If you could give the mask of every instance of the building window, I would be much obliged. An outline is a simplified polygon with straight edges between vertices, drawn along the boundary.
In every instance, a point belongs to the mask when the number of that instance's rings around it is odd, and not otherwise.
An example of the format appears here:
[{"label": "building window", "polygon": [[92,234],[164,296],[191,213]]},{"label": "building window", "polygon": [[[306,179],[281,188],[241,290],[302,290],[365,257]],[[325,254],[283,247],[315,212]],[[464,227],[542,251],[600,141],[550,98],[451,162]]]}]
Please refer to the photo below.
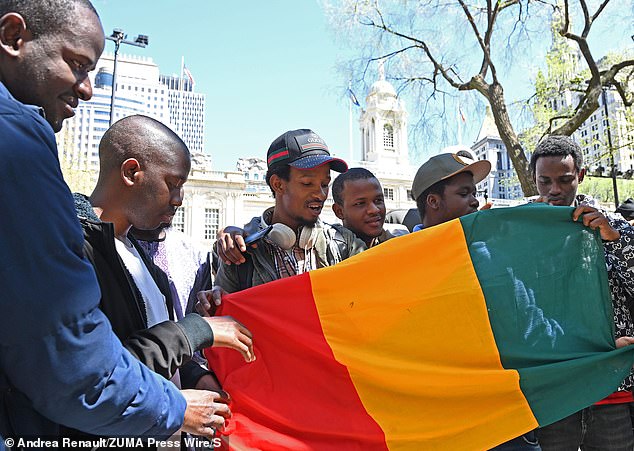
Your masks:
[{"label": "building window", "polygon": [[204,231],[204,240],[215,240],[219,227],[219,209],[205,208]]},{"label": "building window", "polygon": [[406,194],[407,192],[407,199],[410,200],[412,199],[412,191],[411,189],[407,189]]},{"label": "building window", "polygon": [[394,189],[392,188],[383,188],[384,194],[385,199],[392,200],[394,200]]},{"label": "building window", "polygon": [[393,149],[394,147],[394,143],[393,128],[390,124],[386,124],[385,123],[383,132],[384,144],[384,148],[389,149]]},{"label": "building window", "polygon": [[184,225],[185,211],[184,207],[179,207],[176,211],[172,221],[172,226],[174,229],[179,231],[184,232],[185,228]]}]

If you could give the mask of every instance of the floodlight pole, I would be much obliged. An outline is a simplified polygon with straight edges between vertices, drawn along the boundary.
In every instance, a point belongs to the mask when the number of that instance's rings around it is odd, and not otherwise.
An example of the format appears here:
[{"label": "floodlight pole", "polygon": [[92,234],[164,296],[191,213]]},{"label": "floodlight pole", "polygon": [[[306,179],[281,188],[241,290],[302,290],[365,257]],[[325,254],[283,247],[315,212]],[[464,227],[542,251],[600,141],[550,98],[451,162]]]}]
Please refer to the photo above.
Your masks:
[{"label": "floodlight pole", "polygon": [[107,36],[106,39],[114,42],[115,44],[113,71],[110,107],[110,112],[109,125],[112,126],[114,119],[114,107],[115,103],[116,87],[117,65],[119,48],[122,43],[125,44],[134,46],[144,48],[149,44],[149,40],[147,35],[138,35],[134,41],[126,40],[127,36],[122,29],[115,28],[111,36]]}]

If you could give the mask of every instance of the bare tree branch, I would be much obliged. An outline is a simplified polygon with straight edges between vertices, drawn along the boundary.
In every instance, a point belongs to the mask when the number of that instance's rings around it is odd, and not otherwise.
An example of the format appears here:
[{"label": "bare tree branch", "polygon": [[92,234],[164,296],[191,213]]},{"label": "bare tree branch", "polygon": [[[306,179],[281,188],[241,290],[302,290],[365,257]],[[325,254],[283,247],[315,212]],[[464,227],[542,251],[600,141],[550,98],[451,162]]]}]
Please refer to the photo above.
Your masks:
[{"label": "bare tree branch", "polygon": [[609,2],[611,0],[604,0],[604,1],[599,7],[591,19],[591,24],[594,22],[605,8]]},{"label": "bare tree branch", "polygon": [[549,120],[549,125],[544,134],[544,135],[551,134],[554,123],[556,121],[560,119],[569,119],[573,117],[575,113],[566,113],[568,114],[563,114],[552,116]]},{"label": "bare tree branch", "polygon": [[519,0],[507,0],[509,1],[501,2],[496,2],[496,7],[498,11],[501,11],[511,6],[513,6],[520,3]]},{"label": "bare tree branch", "polygon": [[[434,56],[431,52],[426,42],[416,38],[397,31],[390,28],[385,23],[379,24],[371,20],[363,24],[382,30],[390,34],[415,43],[414,47],[421,48],[435,68],[451,86],[457,89],[468,89],[464,86],[469,84],[456,81],[450,74],[448,69],[443,66]],[[455,71],[451,70],[454,74]]]},{"label": "bare tree branch", "polygon": [[[483,61],[480,72],[479,72],[483,79],[485,78],[487,68],[491,68],[491,73],[493,80],[497,80],[495,67],[492,63],[489,51],[489,45],[483,39],[478,29],[474,19],[467,6],[463,0],[457,0],[461,6],[478,42],[483,53]],[[491,9],[491,0],[487,0],[487,15],[488,21],[487,34],[489,34],[489,39],[492,32],[493,24],[495,17],[494,13]]]},{"label": "bare tree branch", "polygon": [[[495,123],[516,171],[525,196],[536,193],[524,151],[512,123],[509,108],[513,110],[547,98],[557,98],[571,94],[579,101],[573,106],[567,106],[553,117],[548,107],[538,106],[540,129],[533,135],[538,135],[542,131],[570,135],[598,108],[599,97],[604,86],[614,86],[624,104],[630,107],[634,102],[634,97],[628,84],[634,76],[634,60],[621,61],[604,70],[594,58],[588,42],[588,37],[595,21],[604,15],[610,0],[596,0],[595,4],[587,0],[563,0],[563,6],[553,0],[487,0],[473,4],[468,0],[420,0],[416,2],[393,2],[396,9],[394,15],[387,3],[375,0],[341,0],[358,6],[352,19],[376,33],[378,48],[389,45],[382,50],[374,50],[370,59],[366,59],[365,74],[370,64],[381,59],[403,62],[406,68],[399,76],[390,78],[399,82],[398,93],[405,89],[418,90],[418,104],[423,114],[419,122],[430,122],[447,114],[452,88],[461,91],[477,91],[491,107]],[[587,80],[568,80],[568,73],[556,73],[554,80],[540,84],[540,91],[530,99],[514,104],[507,104],[503,87],[498,78],[502,66],[496,58],[505,40],[512,53],[519,39],[530,38],[533,24],[544,24],[536,14],[536,9],[551,12],[560,11],[562,19],[558,34],[576,45],[591,74]],[[443,29],[435,23],[429,26],[423,22],[430,14],[444,14],[461,22],[458,26],[474,37],[482,54],[481,63],[472,73],[460,73],[462,60],[453,60],[447,57],[456,53],[456,46],[448,47],[448,42],[459,45],[465,52],[457,57],[464,58],[471,64],[474,58],[472,45],[466,46],[442,34]],[[582,22],[573,29],[572,16],[578,9],[582,15]],[[409,14],[403,14],[402,5],[416,5]],[[431,105],[436,105],[440,113],[432,112]]]},{"label": "bare tree branch", "polygon": [[[586,38],[590,30],[592,24],[588,9],[587,4],[585,0],[579,0],[581,6],[583,11],[584,19],[584,28],[581,37]],[[568,6],[568,2],[566,0],[566,6]]]},{"label": "bare tree branch", "polygon": [[[634,99],[634,92],[629,98],[627,91],[627,84],[634,73],[634,59],[630,60],[626,60],[615,64],[603,74],[603,85],[606,86],[611,85],[615,87],[625,106],[628,107],[632,106]],[[632,68],[625,78],[625,82],[621,82],[615,78],[621,70],[628,68],[628,66]]]}]

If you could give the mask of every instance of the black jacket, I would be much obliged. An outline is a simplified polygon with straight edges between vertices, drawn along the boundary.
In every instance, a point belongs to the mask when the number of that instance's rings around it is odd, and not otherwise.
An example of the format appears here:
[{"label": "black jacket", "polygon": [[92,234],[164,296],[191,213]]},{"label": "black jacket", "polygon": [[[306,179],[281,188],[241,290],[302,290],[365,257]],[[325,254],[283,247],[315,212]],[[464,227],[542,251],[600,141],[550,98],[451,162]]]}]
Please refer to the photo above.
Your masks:
[{"label": "black jacket", "polygon": [[[182,388],[192,388],[203,374],[207,374],[207,370],[190,360],[193,353],[213,343],[213,335],[208,325],[198,314],[189,314],[178,322],[166,321],[147,329],[147,314],[142,296],[122,262],[115,248],[114,226],[110,223],[102,222],[97,218],[87,197],[82,195],[74,194],[75,204],[84,234],[84,250],[87,258],[95,269],[101,291],[101,299],[100,308],[107,316],[115,333],[131,353],[151,369],[166,378],[171,378],[179,366]],[[173,303],[167,277],[145,254],[135,240],[131,239],[160,290],[166,299],[169,313],[172,320]]]}]

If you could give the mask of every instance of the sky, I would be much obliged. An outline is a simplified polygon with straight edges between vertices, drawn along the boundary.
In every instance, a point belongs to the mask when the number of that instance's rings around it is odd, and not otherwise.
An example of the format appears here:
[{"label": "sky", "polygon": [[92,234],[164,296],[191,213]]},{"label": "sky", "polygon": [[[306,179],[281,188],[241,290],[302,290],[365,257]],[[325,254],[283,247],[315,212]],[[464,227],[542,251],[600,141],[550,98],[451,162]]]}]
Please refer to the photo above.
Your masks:
[{"label": "sky", "polygon": [[[94,4],[100,15],[107,36],[115,28],[122,28],[131,40],[138,34],[149,35],[149,45],[144,50],[122,45],[119,53],[136,54],[151,57],[164,74],[180,74],[181,55],[196,82],[195,90],[206,94],[206,123],[205,152],[212,154],[214,170],[235,170],[236,158],[255,156],[265,158],[268,147],[277,136],[290,129],[311,128],[327,142],[331,152],[347,158],[349,154],[349,110],[345,92],[347,85],[335,68],[336,61],[350,51],[336,46],[319,5],[312,0],[220,1],[212,0],[198,1],[94,0]],[[353,139],[358,140],[358,124],[355,118]],[[113,52],[113,43],[106,40],[106,51]]]},{"label": "sky", "polygon": [[[149,35],[149,46],[143,49],[122,45],[119,53],[140,55],[152,58],[163,74],[180,74],[181,56],[196,81],[195,90],[206,94],[205,151],[212,155],[214,170],[234,170],[238,157],[265,157],[269,145],[277,136],[290,129],[309,128],[318,133],[327,143],[332,153],[349,160],[349,112],[346,75],[337,68],[339,63],[356,56],[354,50],[336,42],[334,31],[329,27],[324,13],[316,0],[186,0],[92,0],[102,19],[107,36],[115,28],[122,28],[131,40],[138,34]],[[620,42],[631,46],[630,36],[634,31],[620,28],[616,30],[607,28],[600,31],[606,38],[593,40],[600,54],[608,43]],[[463,143],[475,141],[484,112],[483,106],[478,114],[469,114],[470,127],[465,127]],[[353,160],[360,159],[358,118],[359,109],[353,110]],[[418,165],[429,154],[411,154],[410,162]],[[363,106],[366,93],[355,92]],[[405,104],[412,114],[412,100],[406,97]],[[106,40],[106,51],[113,52],[113,43]],[[519,66],[518,70],[525,78],[526,69]],[[613,0],[614,3],[627,3],[632,0]],[[410,125],[418,119],[410,116]],[[616,39],[608,34],[617,32]]]}]

